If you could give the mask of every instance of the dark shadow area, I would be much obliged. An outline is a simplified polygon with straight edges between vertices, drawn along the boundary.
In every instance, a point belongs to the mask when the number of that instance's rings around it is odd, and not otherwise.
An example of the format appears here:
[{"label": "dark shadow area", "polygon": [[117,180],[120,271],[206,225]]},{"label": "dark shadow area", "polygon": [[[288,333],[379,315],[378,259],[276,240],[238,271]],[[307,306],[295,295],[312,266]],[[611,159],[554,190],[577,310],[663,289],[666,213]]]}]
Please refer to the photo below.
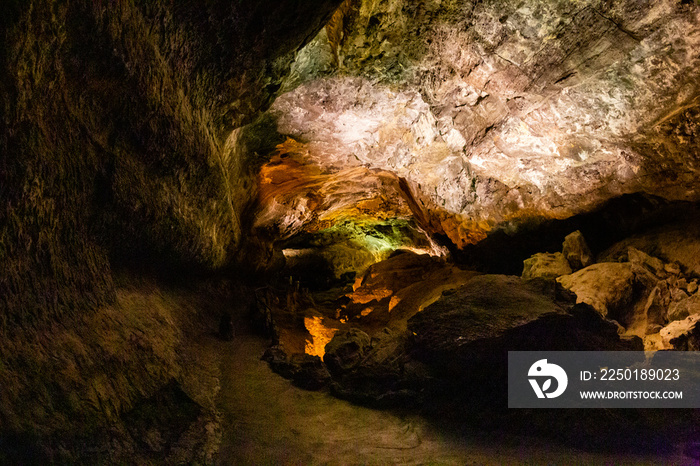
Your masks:
[{"label": "dark shadow area", "polygon": [[659,197],[643,194],[630,194],[613,199],[594,212],[579,215],[563,220],[545,220],[524,225],[516,234],[510,234],[502,230],[494,231],[484,240],[477,244],[468,246],[461,251],[453,249],[452,253],[456,263],[472,267],[487,273],[500,273],[520,275],[523,269],[523,260],[538,252],[560,252],[565,235],[580,229],[594,255],[598,254],[615,243],[634,234],[638,234],[658,226],[682,220],[687,222],[693,219],[700,221],[700,204],[681,201],[668,201]]}]

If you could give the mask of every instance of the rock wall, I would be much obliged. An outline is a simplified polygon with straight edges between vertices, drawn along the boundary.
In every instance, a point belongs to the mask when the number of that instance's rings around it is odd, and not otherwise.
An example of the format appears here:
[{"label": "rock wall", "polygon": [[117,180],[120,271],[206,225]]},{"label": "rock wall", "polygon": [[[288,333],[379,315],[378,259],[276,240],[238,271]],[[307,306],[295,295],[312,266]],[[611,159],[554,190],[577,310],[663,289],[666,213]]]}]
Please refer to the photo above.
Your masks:
[{"label": "rock wall", "polygon": [[329,170],[349,164],[391,171],[404,178],[418,202],[417,216],[428,230],[446,235],[459,247],[478,242],[495,229],[513,230],[529,219],[563,218],[595,208],[604,201],[626,193],[645,192],[671,199],[698,200],[697,178],[698,144],[700,8],[695,1],[519,1],[444,1],[348,0],[335,28],[327,28],[299,55],[287,84],[290,92],[281,96],[272,107],[280,132],[307,143],[317,165]]},{"label": "rock wall", "polygon": [[[78,433],[118,421],[121,415],[174,379],[183,385],[189,370],[181,370],[182,323],[173,317],[179,307],[175,300],[161,300],[155,290],[125,292],[115,278],[115,271],[139,269],[186,270],[191,274],[240,266],[246,209],[255,195],[255,167],[227,141],[234,129],[253,120],[272,103],[296,51],[316,35],[339,1],[244,2],[92,1],[12,0],[4,3],[0,26],[0,300],[0,445],[23,445],[29,435],[42,446],[55,434]],[[29,442],[25,452],[41,449]]]},{"label": "rock wall", "polygon": [[336,1],[239,4],[227,2],[181,3],[133,1],[57,2],[11,2],[2,20],[0,151],[2,202],[0,228],[0,259],[4,266],[0,276],[0,327],[91,309],[115,299],[110,271],[111,262],[129,259],[216,269],[232,262],[241,242],[241,215],[252,196],[253,177],[242,158],[224,143],[232,129],[250,120],[268,106],[297,48],[314,36],[336,6]]}]

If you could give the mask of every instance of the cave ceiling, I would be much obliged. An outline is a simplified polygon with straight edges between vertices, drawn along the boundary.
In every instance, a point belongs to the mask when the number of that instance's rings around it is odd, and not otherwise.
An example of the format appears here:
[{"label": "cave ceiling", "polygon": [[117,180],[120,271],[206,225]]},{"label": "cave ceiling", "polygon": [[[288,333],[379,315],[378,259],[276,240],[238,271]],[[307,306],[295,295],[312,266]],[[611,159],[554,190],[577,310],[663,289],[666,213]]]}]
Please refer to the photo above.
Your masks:
[{"label": "cave ceiling", "polygon": [[[512,231],[536,219],[562,219],[594,209],[609,199],[628,193],[647,193],[673,200],[699,200],[697,172],[700,161],[700,9],[693,2],[672,0],[486,1],[346,0],[323,31],[297,53],[291,69],[266,117],[282,141],[259,174],[260,190],[254,230],[271,232],[282,240],[309,233],[326,232],[335,225],[373,225],[399,219],[419,233],[402,244],[409,247],[417,237],[436,236],[458,248],[478,242],[495,230]],[[231,142],[257,128],[253,125],[231,135]]]}]

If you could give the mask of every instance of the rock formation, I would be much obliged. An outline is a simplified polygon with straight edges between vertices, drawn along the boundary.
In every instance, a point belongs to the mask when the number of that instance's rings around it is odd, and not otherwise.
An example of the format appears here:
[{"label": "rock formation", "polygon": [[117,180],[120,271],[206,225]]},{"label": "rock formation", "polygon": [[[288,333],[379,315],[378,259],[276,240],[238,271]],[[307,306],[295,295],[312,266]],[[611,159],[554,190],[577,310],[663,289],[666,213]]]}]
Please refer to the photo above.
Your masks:
[{"label": "rock formation", "polygon": [[208,337],[237,341],[236,323],[252,315],[274,341],[266,357],[275,370],[306,389],[329,389],[338,396],[383,405],[420,401],[479,380],[479,371],[490,364],[500,368],[507,348],[616,349],[646,349],[697,349],[700,214],[700,5],[690,0],[549,1],[345,0],[226,2],[8,0],[0,22],[0,463],[134,461],[213,462],[219,436],[220,356]]}]

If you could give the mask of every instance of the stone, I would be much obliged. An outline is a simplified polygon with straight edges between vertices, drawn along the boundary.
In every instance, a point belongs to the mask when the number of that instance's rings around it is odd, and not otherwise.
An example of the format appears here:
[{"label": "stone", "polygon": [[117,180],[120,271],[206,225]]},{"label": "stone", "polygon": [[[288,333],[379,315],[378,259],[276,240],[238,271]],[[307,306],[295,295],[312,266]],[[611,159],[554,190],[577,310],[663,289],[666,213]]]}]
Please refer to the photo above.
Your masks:
[{"label": "stone", "polygon": [[678,264],[674,263],[668,263],[664,265],[664,270],[669,273],[675,275],[679,275],[681,272],[680,266]]},{"label": "stone", "polygon": [[684,335],[693,332],[697,324],[700,320],[700,314],[695,313],[680,320],[675,320],[669,323],[661,329],[658,333],[647,335],[644,339],[644,347],[646,351],[672,350],[676,349],[677,343],[672,343],[672,341],[679,342],[678,338],[684,339]]},{"label": "stone", "polygon": [[541,279],[548,281],[553,281],[559,276],[571,274],[573,271],[563,253],[538,253],[527,259],[523,263],[524,265],[522,275],[523,280]]},{"label": "stone", "polygon": [[293,383],[301,388],[309,390],[318,390],[326,386],[330,379],[330,375],[323,362],[318,356],[301,353],[296,353],[289,356],[281,346],[272,346],[266,350],[261,359],[269,363],[272,370],[287,379],[291,379]]},{"label": "stone", "polygon": [[679,286],[677,281],[672,289],[671,287],[670,297],[672,302],[675,302],[683,300],[689,297],[685,290],[680,287]]},{"label": "stone", "polygon": [[591,265],[572,274],[560,277],[556,280],[563,288],[576,294],[577,303],[585,303],[590,305],[604,317],[620,320],[624,315],[628,307],[633,301],[635,277],[630,263],[616,263],[606,262]]},{"label": "stone", "polygon": [[695,293],[698,289],[698,284],[697,280],[693,280],[687,284],[687,292],[693,294],[691,293]]},{"label": "stone", "polygon": [[578,230],[571,233],[565,237],[562,247],[562,252],[569,263],[573,271],[575,271],[587,267],[593,263],[593,256],[581,232]]},{"label": "stone", "polygon": [[700,294],[696,294],[679,301],[670,303],[667,316],[670,322],[686,319],[689,315],[700,314]]},{"label": "stone", "polygon": [[411,358],[410,349],[407,345],[407,332],[386,328],[372,337],[371,347],[366,350],[365,355],[359,363],[340,371],[336,370],[333,375],[332,393],[336,396],[377,407],[385,407],[415,405],[420,402],[422,391],[429,386],[431,377],[429,368],[424,364]]},{"label": "stone", "polygon": [[552,313],[564,313],[563,307],[557,304],[551,297],[541,294],[538,288],[517,277],[502,275],[486,275],[476,277],[450,294],[442,297],[409,320],[409,329],[416,334],[414,338],[417,345],[427,345],[434,351],[448,351],[466,343],[499,337],[512,328],[521,326]]},{"label": "stone", "polygon": [[651,256],[633,247],[629,247],[628,252],[628,259],[630,263],[644,267],[658,277],[662,279],[666,277],[665,268],[665,264],[660,259]]},{"label": "stone", "polygon": [[327,369],[322,360],[318,356],[298,353],[291,356],[290,362],[294,368],[292,377],[292,381],[295,385],[308,390],[319,390],[327,385],[331,378]]},{"label": "stone", "polygon": [[688,285],[686,278],[679,278],[674,285],[680,289],[687,291]]},{"label": "stone", "polygon": [[507,389],[507,363],[508,351],[545,350],[641,350],[643,346],[640,337],[621,338],[616,324],[605,319],[589,305],[557,302],[552,295],[544,294],[528,282],[502,275],[485,275],[474,279],[448,296],[443,297],[409,320],[410,343],[408,349],[412,357],[426,364],[435,378],[439,379],[446,389],[451,400],[473,397],[479,400],[504,400]]},{"label": "stone", "polygon": [[696,351],[700,350],[700,326],[697,325],[700,320],[700,314],[694,314],[682,320],[673,322],[660,331],[661,338],[666,345],[667,349],[671,349],[683,351]]},{"label": "stone", "polygon": [[671,293],[668,282],[662,280],[658,282],[657,286],[652,290],[648,297],[644,310],[644,314],[646,318],[647,325],[664,325],[666,322],[668,307],[671,300]]},{"label": "stone", "polygon": [[285,378],[290,379],[293,377],[295,371],[295,367],[289,360],[287,353],[279,346],[275,345],[266,349],[261,359],[267,361],[273,371]]},{"label": "stone", "polygon": [[697,212],[688,212],[684,209],[683,215],[688,217],[667,225],[659,226],[645,233],[620,241],[600,254],[600,260],[611,260],[612,257],[619,256],[632,247],[652,253],[668,262],[673,262],[679,264],[686,274],[696,277],[700,275],[700,223]]},{"label": "stone", "polygon": [[345,332],[338,332],[326,346],[325,350],[324,361],[329,370],[333,374],[338,374],[350,370],[358,364],[362,360],[370,346],[371,340],[368,334],[358,329],[353,328]]}]

